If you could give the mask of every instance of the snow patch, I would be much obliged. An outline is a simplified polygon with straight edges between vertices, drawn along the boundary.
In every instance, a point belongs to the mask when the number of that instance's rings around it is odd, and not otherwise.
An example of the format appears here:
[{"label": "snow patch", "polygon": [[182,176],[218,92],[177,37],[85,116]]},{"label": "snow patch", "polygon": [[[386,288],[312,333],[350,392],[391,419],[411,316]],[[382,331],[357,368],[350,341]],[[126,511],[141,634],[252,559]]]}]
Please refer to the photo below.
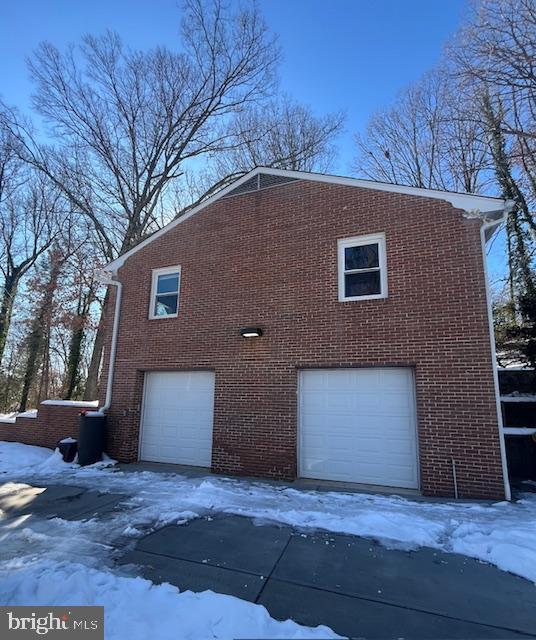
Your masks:
[{"label": "snow patch", "polygon": [[[116,465],[117,461],[104,454],[102,460],[91,465],[81,467],[76,461],[69,463],[64,462],[62,455],[57,447],[54,451],[47,448],[0,441],[0,478],[3,474],[25,479],[39,477],[47,478],[67,474],[72,481],[72,473],[76,472],[80,475],[90,476],[104,469],[110,469]],[[63,441],[76,441],[66,437]]]},{"label": "snow patch", "polygon": [[0,579],[0,601],[7,605],[104,605],[106,636],[107,640],[144,640],[155,637],[161,640],[220,638],[340,638],[327,627],[306,628],[290,620],[282,622],[272,619],[265,608],[233,597],[208,591],[200,593],[184,592],[166,583],[157,586],[146,579],[120,576],[108,571],[96,570],[79,564],[41,563],[31,568],[3,574]]},{"label": "snow patch", "polygon": [[0,442],[0,474],[16,473],[18,472],[24,474],[31,473],[38,467],[49,459],[51,455],[51,450],[46,448],[26,445],[18,443]]},{"label": "snow patch", "polygon": [[[106,640],[144,640],[152,636],[161,640],[223,638],[340,638],[330,628],[322,626],[307,628],[289,620],[282,622],[272,619],[264,607],[230,596],[206,591],[202,593],[182,592],[168,584],[156,585],[147,580],[130,575],[138,569],[132,565],[118,569],[114,565],[115,544],[119,535],[135,538],[145,534],[150,524],[144,511],[149,495],[141,496],[132,496],[138,499],[140,508],[120,510],[104,520],[73,521],[25,515],[0,521],[0,603],[8,605],[105,605]],[[71,484],[74,478],[80,487],[86,484],[94,490],[97,483],[100,491],[111,490],[115,474],[106,467],[115,462],[108,457],[100,463],[84,468],[63,462],[58,451],[14,443],[0,442],[0,471],[32,478],[37,487],[8,481],[0,484],[0,499],[16,495],[18,500],[32,501],[47,490],[36,479],[53,478],[54,482]],[[197,516],[195,512],[175,510],[175,517],[183,522]],[[139,494],[145,494],[155,474],[138,474],[144,481]]]},{"label": "snow patch", "polygon": [[98,400],[92,401],[82,401],[60,400],[45,400],[40,403],[44,405],[67,406],[84,408],[93,408],[98,407]]},{"label": "snow patch", "polygon": [[15,412],[4,414],[0,414],[0,422],[7,423],[15,424],[18,417],[31,418],[37,418],[38,409],[33,409],[21,413]]},{"label": "snow patch", "polygon": [[130,526],[127,526],[123,532],[124,537],[125,536],[132,537],[140,537],[144,534],[141,531],[129,525]]},{"label": "snow patch", "polygon": [[30,418],[37,418],[38,412],[37,408],[20,413],[18,413],[16,417],[19,418],[19,417]]}]

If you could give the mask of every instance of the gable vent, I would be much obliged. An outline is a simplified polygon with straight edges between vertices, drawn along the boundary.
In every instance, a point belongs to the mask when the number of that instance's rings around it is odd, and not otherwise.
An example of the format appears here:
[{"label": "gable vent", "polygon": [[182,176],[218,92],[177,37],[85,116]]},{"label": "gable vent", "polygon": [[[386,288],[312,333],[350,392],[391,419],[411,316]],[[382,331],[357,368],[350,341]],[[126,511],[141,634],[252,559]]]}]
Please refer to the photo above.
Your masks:
[{"label": "gable vent", "polygon": [[269,174],[259,173],[243,183],[223,196],[225,198],[234,196],[250,192],[257,191],[270,187],[295,181],[299,178]]}]

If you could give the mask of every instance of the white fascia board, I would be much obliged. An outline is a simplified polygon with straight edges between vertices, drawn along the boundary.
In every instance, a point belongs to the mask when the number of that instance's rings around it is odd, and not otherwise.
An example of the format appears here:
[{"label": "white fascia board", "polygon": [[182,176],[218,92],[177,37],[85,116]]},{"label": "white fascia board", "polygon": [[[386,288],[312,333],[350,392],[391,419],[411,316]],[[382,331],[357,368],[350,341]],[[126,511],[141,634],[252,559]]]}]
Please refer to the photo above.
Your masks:
[{"label": "white fascia board", "polygon": [[104,271],[114,273],[121,267],[128,258],[161,236],[188,219],[256,175],[261,174],[267,174],[291,178],[297,180],[303,180],[396,193],[442,200],[451,203],[453,207],[464,210],[468,215],[488,218],[488,214],[499,214],[501,220],[503,215],[513,204],[509,201],[497,198],[476,195],[420,188],[346,177],[307,172],[295,171],[262,167],[257,167],[215,194],[177,219],[174,220],[150,236],[130,250],[105,266]]}]

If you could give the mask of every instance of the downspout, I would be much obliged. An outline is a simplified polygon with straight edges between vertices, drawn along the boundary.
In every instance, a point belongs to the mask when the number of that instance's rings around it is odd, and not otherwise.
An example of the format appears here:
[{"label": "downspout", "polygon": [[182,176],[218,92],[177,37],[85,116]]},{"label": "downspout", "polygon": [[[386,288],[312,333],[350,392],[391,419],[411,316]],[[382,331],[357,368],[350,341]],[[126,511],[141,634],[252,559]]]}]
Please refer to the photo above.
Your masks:
[{"label": "downspout", "polygon": [[499,440],[505,499],[511,501],[511,491],[509,482],[502,414],[500,396],[498,370],[496,355],[496,346],[490,286],[488,274],[486,248],[486,240],[485,235],[486,231],[495,227],[504,222],[507,214],[513,204],[507,201],[500,217],[490,221],[485,221],[480,228],[481,245],[483,260],[488,318],[490,342],[492,358],[492,367],[495,390],[496,408],[499,433]]},{"label": "downspout", "polygon": [[104,413],[109,410],[111,405],[114,370],[115,364],[121,305],[122,291],[122,283],[101,273],[99,277],[100,282],[109,286],[113,286],[117,287],[111,343],[108,370],[105,401],[104,405],[99,408],[99,412]]}]

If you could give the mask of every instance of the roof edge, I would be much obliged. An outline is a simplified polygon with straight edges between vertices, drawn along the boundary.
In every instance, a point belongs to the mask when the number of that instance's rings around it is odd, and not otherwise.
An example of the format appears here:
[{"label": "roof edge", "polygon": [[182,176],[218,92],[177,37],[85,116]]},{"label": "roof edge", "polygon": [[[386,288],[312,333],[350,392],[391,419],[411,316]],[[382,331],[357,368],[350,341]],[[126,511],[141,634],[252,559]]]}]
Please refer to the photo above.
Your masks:
[{"label": "roof edge", "polygon": [[499,198],[478,195],[421,188],[326,174],[279,169],[264,167],[256,167],[183,215],[170,222],[134,247],[105,266],[103,271],[115,273],[125,262],[130,257],[158,238],[230,192],[246,181],[258,174],[268,174],[291,177],[296,179],[369,189],[436,199],[449,202],[456,208],[464,210],[468,214],[485,218],[487,214],[505,211],[511,206],[510,201]]}]

